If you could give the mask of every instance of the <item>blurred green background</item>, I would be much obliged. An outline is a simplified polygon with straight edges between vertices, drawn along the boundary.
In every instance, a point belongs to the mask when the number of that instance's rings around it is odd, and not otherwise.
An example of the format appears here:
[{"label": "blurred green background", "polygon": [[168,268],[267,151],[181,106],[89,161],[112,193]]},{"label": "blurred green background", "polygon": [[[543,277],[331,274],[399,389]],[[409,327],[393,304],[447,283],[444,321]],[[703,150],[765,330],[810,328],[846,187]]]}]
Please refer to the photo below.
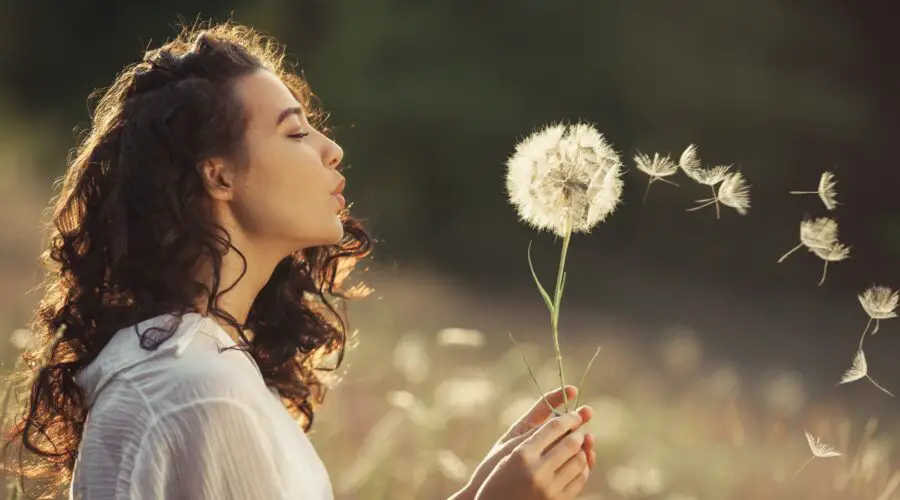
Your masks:
[{"label": "blurred green background", "polygon": [[[587,1],[211,0],[145,2],[6,0],[0,1],[0,214],[7,227],[0,234],[0,328],[12,333],[26,324],[38,298],[41,213],[90,110],[89,93],[108,84],[123,66],[176,33],[177,16],[249,23],[281,40],[320,98],[346,154],[349,198],[380,242],[366,278],[377,292],[350,311],[361,342],[349,355],[347,377],[330,395],[314,435],[341,498],[438,498],[455,488],[499,434],[510,408],[537,395],[506,334],[513,331],[542,371],[545,390],[554,382],[549,323],[526,267],[525,248],[532,239],[539,274],[554,277],[559,242],[519,224],[504,192],[504,163],[516,142],[539,126],[558,120],[589,120],[615,144],[631,168],[636,151],[675,155],[695,142],[705,163],[737,164],[752,184],[753,208],[744,218],[727,209],[718,221],[712,211],[684,211],[707,192],[681,178],[679,189],[657,183],[644,203],[645,175],[629,168],[622,208],[591,235],[573,238],[561,335],[569,373],[578,375],[596,345],[604,347],[584,391],[597,408],[601,464],[584,498],[712,499],[801,498],[899,499],[895,446],[900,414],[897,403],[864,381],[836,388],[867,318],[854,296],[872,283],[900,287],[900,214],[897,209],[900,69],[896,57],[898,8],[887,0],[855,2],[796,0]],[[815,197],[789,196],[788,190],[813,190],[823,170],[837,174],[841,240],[853,247],[850,260],[832,265],[825,285],[816,287],[822,263],[806,252],[777,265],[777,257],[796,244],[800,218],[827,214]],[[900,325],[887,321],[867,352],[872,375],[889,389],[900,389]],[[848,456],[810,465],[797,480],[787,480],[808,455],[803,429],[820,434]],[[478,333],[478,346],[453,345],[450,327]],[[0,353],[8,368],[18,348],[4,341]]]}]

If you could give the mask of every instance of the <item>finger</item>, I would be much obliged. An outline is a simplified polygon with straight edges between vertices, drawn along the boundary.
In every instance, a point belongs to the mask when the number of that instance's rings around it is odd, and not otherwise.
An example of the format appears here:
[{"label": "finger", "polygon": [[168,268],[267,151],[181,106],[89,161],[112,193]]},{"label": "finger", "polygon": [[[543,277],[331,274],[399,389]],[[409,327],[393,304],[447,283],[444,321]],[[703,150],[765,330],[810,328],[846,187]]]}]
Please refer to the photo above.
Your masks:
[{"label": "finger", "polygon": [[558,497],[561,500],[571,500],[577,497],[577,496],[584,488],[589,477],[588,469],[584,469],[577,477],[566,485]]},{"label": "finger", "polygon": [[578,430],[574,430],[562,439],[542,456],[541,467],[554,471],[558,470],[573,457],[582,452],[582,447],[584,439],[584,433]]},{"label": "finger", "polygon": [[[564,402],[563,393],[562,389],[558,388],[545,394],[542,398],[538,399],[526,413],[512,427],[519,429],[529,429],[543,424],[552,414],[547,402],[554,408],[558,408],[562,406]],[[575,399],[578,393],[577,388],[567,384],[565,395],[570,400]]]},{"label": "finger", "polygon": [[588,464],[591,469],[593,469],[595,462],[596,455],[594,452],[595,439],[594,435],[590,433],[585,433],[585,440],[582,449],[586,455],[588,460]]},{"label": "finger", "polygon": [[513,437],[503,442],[499,449],[495,452],[491,455],[500,457],[508,455],[517,447],[537,432],[539,428],[536,427],[526,431],[522,434]]},{"label": "finger", "polygon": [[583,422],[587,422],[591,420],[594,415],[594,410],[589,406],[581,406],[578,410],[582,418]]},{"label": "finger", "polygon": [[534,455],[540,456],[557,440],[562,437],[568,432],[578,427],[582,424],[581,415],[577,412],[571,412],[564,415],[550,419],[545,423],[523,443]]},{"label": "finger", "polygon": [[584,451],[580,451],[572,457],[557,470],[553,482],[558,485],[559,489],[561,490],[583,472],[589,470],[587,462],[587,456]]}]

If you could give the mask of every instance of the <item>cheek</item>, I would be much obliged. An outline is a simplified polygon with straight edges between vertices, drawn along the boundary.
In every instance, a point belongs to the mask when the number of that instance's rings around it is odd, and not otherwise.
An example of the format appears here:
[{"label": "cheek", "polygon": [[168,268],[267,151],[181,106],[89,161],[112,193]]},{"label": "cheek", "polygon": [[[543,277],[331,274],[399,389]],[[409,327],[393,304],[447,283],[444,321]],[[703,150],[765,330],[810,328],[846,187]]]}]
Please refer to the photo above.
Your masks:
[{"label": "cheek", "polygon": [[317,230],[332,208],[324,169],[320,165],[310,164],[308,159],[305,164],[300,162],[280,162],[264,164],[258,163],[258,169],[248,182],[246,199],[249,203],[248,211],[255,231],[293,237],[302,237],[304,232]]}]

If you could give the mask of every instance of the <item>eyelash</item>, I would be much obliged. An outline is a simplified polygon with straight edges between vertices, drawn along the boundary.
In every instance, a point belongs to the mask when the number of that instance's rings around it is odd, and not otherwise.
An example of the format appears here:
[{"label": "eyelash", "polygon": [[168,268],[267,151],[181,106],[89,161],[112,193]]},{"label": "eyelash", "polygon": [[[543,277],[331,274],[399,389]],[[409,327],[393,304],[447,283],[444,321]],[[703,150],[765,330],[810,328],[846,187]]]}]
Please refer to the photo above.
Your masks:
[{"label": "eyelash", "polygon": [[309,135],[309,133],[298,133],[296,134],[291,134],[287,136],[290,137],[290,138],[298,140],[303,138]]}]

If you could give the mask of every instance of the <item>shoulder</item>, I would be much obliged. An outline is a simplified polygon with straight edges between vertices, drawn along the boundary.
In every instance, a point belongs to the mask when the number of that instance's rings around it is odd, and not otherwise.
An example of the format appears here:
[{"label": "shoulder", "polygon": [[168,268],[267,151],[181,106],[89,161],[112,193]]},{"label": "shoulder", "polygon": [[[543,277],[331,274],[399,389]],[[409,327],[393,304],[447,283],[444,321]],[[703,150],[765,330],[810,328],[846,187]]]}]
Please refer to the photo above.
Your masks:
[{"label": "shoulder", "polygon": [[[205,398],[232,398],[250,405],[258,404],[259,397],[270,394],[254,362],[249,354],[236,348],[233,340],[211,319],[195,314],[188,314],[178,319],[168,316],[156,317],[118,332],[93,363],[77,376],[79,383],[91,399],[115,399],[115,386],[137,392],[153,413],[164,412],[169,408]],[[141,346],[141,335],[153,328],[173,332],[157,348],[150,350]],[[118,384],[109,384],[115,380],[123,382]],[[109,392],[104,390],[111,385]]]}]

